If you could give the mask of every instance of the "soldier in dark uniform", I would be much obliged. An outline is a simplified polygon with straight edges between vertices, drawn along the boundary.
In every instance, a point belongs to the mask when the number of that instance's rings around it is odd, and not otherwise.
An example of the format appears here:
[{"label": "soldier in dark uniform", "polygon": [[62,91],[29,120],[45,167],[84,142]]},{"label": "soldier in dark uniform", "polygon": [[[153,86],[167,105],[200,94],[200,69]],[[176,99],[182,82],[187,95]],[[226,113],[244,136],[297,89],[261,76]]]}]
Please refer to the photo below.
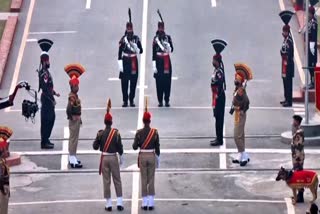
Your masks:
[{"label": "soldier in dark uniform", "polygon": [[[308,39],[309,43],[308,50],[308,67],[312,67],[312,68],[309,69],[310,77],[310,83],[308,86],[309,89],[314,89],[314,69],[313,67],[316,67],[317,59],[317,39],[318,25],[317,20],[315,16],[315,10],[314,6],[310,6],[309,8],[309,12],[308,31]],[[312,3],[312,1],[309,2]]]},{"label": "soldier in dark uniform", "polygon": [[80,127],[82,123],[81,116],[81,101],[78,95],[79,87],[79,77],[85,72],[85,68],[80,64],[67,64],[64,69],[70,78],[69,84],[71,92],[69,93],[68,100],[67,109],[66,107],[67,118],[69,122],[69,134],[70,132],[68,148],[69,154],[69,163],[72,168],[82,168],[81,160],[80,162],[76,156],[78,143],[79,139],[79,135]]},{"label": "soldier in dark uniform", "polygon": [[281,71],[283,82],[284,90],[284,94],[285,100],[280,102],[284,108],[285,107],[291,107],[292,105],[292,83],[294,75],[294,49],[293,40],[290,31],[290,27],[288,24],[293,14],[295,14],[290,11],[282,11],[279,15],[285,24],[283,27],[282,34],[284,38],[280,52],[282,59],[282,68],[281,66],[282,71]]},{"label": "soldier in dark uniform", "polygon": [[[128,99],[129,97],[130,105],[131,107],[135,107],[134,99],[135,97],[135,93],[138,77],[138,63],[137,54],[142,54],[143,51],[139,37],[136,35],[134,35],[132,22],[131,21],[131,11],[129,7],[129,22],[126,23],[126,28],[125,35],[121,38],[119,42],[118,63],[119,70],[120,72],[119,77],[121,80],[121,84],[123,99],[123,103],[122,107],[128,107]],[[128,91],[129,83],[130,81],[130,91],[128,97]]]},{"label": "soldier in dark uniform", "polygon": [[7,214],[8,212],[8,206],[10,194],[9,177],[9,167],[6,163],[6,161],[5,157],[7,153],[8,143],[7,144],[8,137],[9,139],[12,134],[12,130],[10,128],[1,126],[3,127],[0,127],[0,214]]},{"label": "soldier in dark uniform", "polygon": [[223,129],[224,123],[225,101],[225,93],[226,87],[225,80],[224,65],[222,59],[221,52],[223,51],[227,44],[226,42],[222,40],[217,39],[211,41],[216,53],[213,57],[212,64],[214,68],[214,72],[213,72],[211,80],[212,100],[213,114],[215,118],[216,139],[212,140],[210,144],[212,146],[219,146],[223,144]]},{"label": "soldier in dark uniform", "polygon": [[140,168],[141,182],[142,204],[141,208],[144,210],[153,210],[154,208],[155,184],[154,185],[155,175],[155,168],[158,168],[160,163],[160,147],[158,131],[154,128],[150,128],[151,119],[151,115],[148,111],[146,107],[143,117],[144,128],[137,130],[135,137],[134,142],[132,146],[134,150],[137,150],[140,146],[140,150],[138,158],[138,167]]},{"label": "soldier in dark uniform", "polygon": [[164,28],[164,23],[161,15],[159,9],[158,11],[161,21],[158,22],[158,29],[155,36],[153,40],[153,48],[152,61],[153,65],[154,77],[156,80],[157,96],[159,105],[157,106],[162,107],[163,105],[163,100],[164,98],[166,108],[170,106],[169,100],[170,101],[171,84],[172,74],[172,66],[169,54],[173,52],[173,46],[171,36],[165,33]]},{"label": "soldier in dark uniform", "polygon": [[[123,204],[122,191],[122,186],[120,174],[120,167],[123,163],[123,147],[120,132],[116,129],[111,127],[112,125],[112,116],[110,112],[111,106],[111,99],[108,100],[107,112],[105,116],[104,122],[106,126],[104,130],[99,130],[97,134],[96,138],[93,144],[93,148],[101,151],[101,158],[100,158],[99,175],[101,172],[103,177],[104,197],[106,200],[105,211],[112,211],[112,203],[110,186],[111,184],[111,176],[112,176],[116,192],[117,198],[117,210],[121,211],[124,210]],[[119,162],[117,152],[120,156],[120,165]]]},{"label": "soldier in dark uniform", "polygon": [[50,138],[52,130],[54,125],[55,119],[55,108],[56,102],[54,96],[59,97],[61,95],[54,90],[53,81],[52,77],[48,69],[50,68],[49,56],[48,52],[51,47],[53,43],[51,40],[45,39],[40,39],[38,43],[42,51],[40,58],[40,67],[38,71],[39,79],[39,91],[42,90],[41,99],[41,105],[42,103],[41,110],[41,149],[50,149],[54,148],[54,144],[50,142],[49,138]]}]

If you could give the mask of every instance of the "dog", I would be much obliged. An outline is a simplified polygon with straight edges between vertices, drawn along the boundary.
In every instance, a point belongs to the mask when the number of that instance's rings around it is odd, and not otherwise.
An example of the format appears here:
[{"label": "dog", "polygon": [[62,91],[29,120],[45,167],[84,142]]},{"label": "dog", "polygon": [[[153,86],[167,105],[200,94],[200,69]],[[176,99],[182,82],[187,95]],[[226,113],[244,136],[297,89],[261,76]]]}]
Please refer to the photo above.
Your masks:
[{"label": "dog", "polygon": [[281,167],[276,178],[276,181],[284,180],[289,187],[291,188],[293,193],[292,202],[295,206],[297,199],[297,190],[305,188],[309,188],[313,196],[313,199],[309,202],[313,203],[317,198],[317,191],[319,182],[317,174],[315,171],[305,170],[296,171],[288,170],[284,169],[286,168]]}]

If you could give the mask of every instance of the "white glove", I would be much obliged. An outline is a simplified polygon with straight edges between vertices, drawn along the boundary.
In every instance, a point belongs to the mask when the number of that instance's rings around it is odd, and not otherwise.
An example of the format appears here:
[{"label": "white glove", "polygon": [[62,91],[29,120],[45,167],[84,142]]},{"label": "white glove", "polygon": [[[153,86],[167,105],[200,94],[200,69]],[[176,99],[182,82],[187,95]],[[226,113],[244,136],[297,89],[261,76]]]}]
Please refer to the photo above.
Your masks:
[{"label": "white glove", "polygon": [[153,69],[154,73],[157,73],[158,72],[156,66],[156,61],[152,61]]},{"label": "white glove", "polygon": [[315,42],[310,42],[309,45],[310,50],[313,56],[314,54],[315,56]]},{"label": "white glove", "polygon": [[156,155],[156,168],[160,168],[160,156]]},{"label": "white glove", "polygon": [[138,47],[136,43],[132,43],[132,45],[137,55],[138,54],[140,53],[140,49]]},{"label": "white glove", "polygon": [[123,64],[122,60],[118,60],[118,68],[120,72],[123,72]]},{"label": "white glove", "polygon": [[121,155],[119,159],[120,159],[120,164],[119,162],[121,168],[121,166],[122,166],[124,162],[123,155]]}]

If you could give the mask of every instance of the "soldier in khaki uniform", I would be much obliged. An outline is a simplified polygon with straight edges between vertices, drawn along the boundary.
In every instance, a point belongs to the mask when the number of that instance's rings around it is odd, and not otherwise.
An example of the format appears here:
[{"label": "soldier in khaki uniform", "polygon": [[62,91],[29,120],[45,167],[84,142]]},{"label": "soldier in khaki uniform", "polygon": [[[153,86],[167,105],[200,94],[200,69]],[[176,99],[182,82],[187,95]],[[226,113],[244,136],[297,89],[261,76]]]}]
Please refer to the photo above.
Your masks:
[{"label": "soldier in khaki uniform", "polygon": [[235,64],[236,73],[235,76],[235,90],[233,98],[234,120],[235,124],[234,129],[234,138],[238,151],[239,155],[238,159],[233,160],[233,163],[240,163],[240,166],[245,166],[250,160],[248,155],[245,151],[245,133],[246,113],[249,108],[249,99],[246,92],[245,87],[246,83],[243,82],[252,79],[252,73],[249,67],[243,63]]},{"label": "soldier in khaki uniform", "polygon": [[[105,116],[104,122],[106,126],[104,130],[99,130],[96,137],[92,147],[96,150],[100,149],[101,153],[100,163],[99,170],[99,174],[103,173],[102,174],[103,178],[104,196],[106,199],[105,211],[112,211],[112,203],[110,186],[111,184],[111,174],[113,180],[117,197],[117,210],[120,211],[124,210],[123,204],[122,191],[122,184],[120,174],[120,167],[123,163],[123,147],[120,134],[118,130],[112,127],[112,116],[110,112],[111,106],[111,102],[109,98],[108,103],[107,112]],[[120,166],[119,162],[117,152],[120,156]]]},{"label": "soldier in khaki uniform", "polygon": [[69,75],[70,79],[69,83],[71,91],[68,98],[68,104],[66,109],[67,117],[69,121],[69,134],[70,132],[68,148],[69,152],[69,163],[72,168],[82,168],[81,162],[77,159],[76,155],[79,136],[80,127],[82,123],[81,116],[81,101],[78,96],[79,86],[79,78],[85,71],[82,65],[78,64],[69,64],[65,66],[65,72]]},{"label": "soldier in khaki uniform", "polygon": [[8,138],[12,135],[12,131],[10,128],[1,126],[3,127],[0,127],[0,214],[7,214],[8,212],[8,206],[10,194],[9,179],[9,167],[6,163],[5,157],[7,153],[8,144],[7,142]]},{"label": "soldier in khaki uniform", "polygon": [[136,150],[140,147],[140,150],[138,158],[138,167],[140,168],[141,182],[142,204],[141,208],[145,210],[149,209],[150,210],[154,210],[155,183],[154,185],[155,175],[155,168],[159,168],[160,158],[160,150],[159,137],[158,133],[156,129],[150,127],[151,119],[151,114],[147,110],[147,105],[143,117],[144,128],[137,130],[134,141],[133,145],[133,149]]},{"label": "soldier in khaki uniform", "polygon": [[[292,130],[292,134],[293,138],[292,139],[291,146],[292,158],[293,170],[303,170],[303,166],[305,157],[304,148],[304,132],[301,126],[302,117],[298,115],[294,115],[293,118]],[[299,189],[297,197],[297,203],[302,203],[304,202],[304,198],[303,193],[304,193],[304,189]]]}]

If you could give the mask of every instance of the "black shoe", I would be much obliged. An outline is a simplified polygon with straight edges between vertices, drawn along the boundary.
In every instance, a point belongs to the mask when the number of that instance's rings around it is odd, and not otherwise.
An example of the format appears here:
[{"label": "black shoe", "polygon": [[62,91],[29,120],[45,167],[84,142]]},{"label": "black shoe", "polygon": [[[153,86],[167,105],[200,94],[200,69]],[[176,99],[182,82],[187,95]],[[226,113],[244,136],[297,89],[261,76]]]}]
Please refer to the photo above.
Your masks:
[{"label": "black shoe", "polygon": [[240,164],[240,161],[238,159],[234,159],[233,158],[232,163],[236,164]]},{"label": "black shoe", "polygon": [[112,210],[112,207],[105,207],[105,210],[109,212],[113,211]]},{"label": "black shoe", "polygon": [[214,142],[210,143],[211,146],[219,146],[223,145],[223,142],[217,140]]},{"label": "black shoe", "polygon": [[170,106],[169,102],[166,102],[165,105],[166,107],[170,107]]},{"label": "black shoe", "polygon": [[314,89],[314,83],[310,83],[307,87],[309,88],[307,89],[312,89],[310,90]]},{"label": "black shoe", "polygon": [[124,207],[120,205],[118,205],[117,208],[118,211],[123,211],[124,209]]},{"label": "black shoe", "polygon": [[286,102],[281,105],[284,107],[292,107],[292,103]]},{"label": "black shoe", "polygon": [[140,208],[146,211],[148,210],[148,207],[147,206],[143,206]]},{"label": "black shoe", "polygon": [[282,104],[286,103],[286,100],[284,100],[279,102],[281,103],[279,104],[284,105]]},{"label": "black shoe", "polygon": [[152,206],[147,208],[151,211],[154,210],[154,207]]},{"label": "black shoe", "polygon": [[251,160],[249,159],[245,161],[240,161],[240,166],[242,166],[242,167],[247,165],[247,163]]},{"label": "black shoe", "polygon": [[82,164],[78,162],[77,164],[71,164],[69,161],[69,163],[72,169],[73,168],[81,168],[84,166]]},{"label": "black shoe", "polygon": [[130,102],[130,107],[134,107],[137,106],[133,103],[135,102]]},{"label": "black shoe", "polygon": [[122,106],[123,107],[128,107],[128,103],[126,102],[124,102]]},{"label": "black shoe", "polygon": [[41,149],[53,149],[54,148],[54,144],[50,144],[46,143],[47,144],[41,144]]},{"label": "black shoe", "polygon": [[162,102],[158,104],[158,107],[163,107],[163,103]]}]

